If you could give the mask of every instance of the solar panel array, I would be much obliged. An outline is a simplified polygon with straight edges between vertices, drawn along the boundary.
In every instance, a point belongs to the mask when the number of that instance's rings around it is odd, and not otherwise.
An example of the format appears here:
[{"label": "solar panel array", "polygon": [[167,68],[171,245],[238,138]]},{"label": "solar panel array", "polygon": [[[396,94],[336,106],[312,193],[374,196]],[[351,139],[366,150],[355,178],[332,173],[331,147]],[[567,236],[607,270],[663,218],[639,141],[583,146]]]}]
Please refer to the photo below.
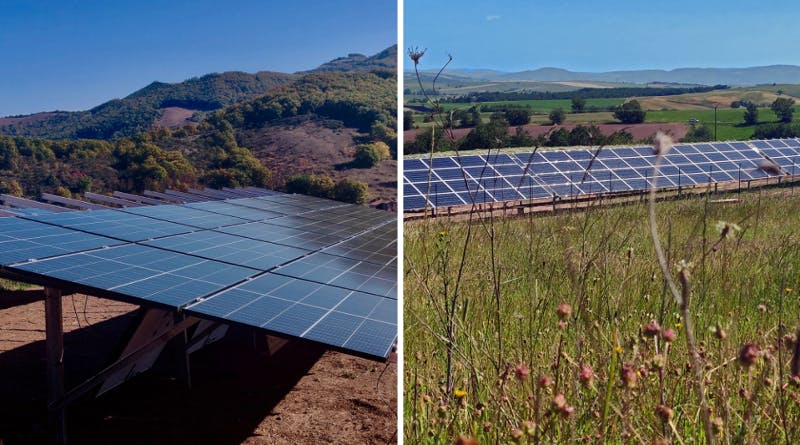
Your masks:
[{"label": "solar panel array", "polygon": [[[412,159],[404,159],[404,210],[415,210],[431,207],[445,207],[511,201],[647,190],[653,176],[656,157],[651,146],[628,148],[604,148],[598,152],[584,149],[514,153],[499,153]],[[658,188],[683,187],[730,181],[744,181],[766,178],[770,175],[758,167],[768,157],[782,167],[787,174],[794,174],[795,166],[800,165],[800,138],[762,141],[700,143],[675,145],[662,160],[656,182]]]},{"label": "solar panel array", "polygon": [[396,214],[308,196],[278,194],[274,195],[172,205],[131,207],[122,209],[56,213],[16,211],[19,216],[0,218],[0,268],[44,285],[60,285],[106,297],[180,311],[187,314],[261,328],[271,333],[304,338],[360,355],[386,359],[397,337],[397,245]]}]

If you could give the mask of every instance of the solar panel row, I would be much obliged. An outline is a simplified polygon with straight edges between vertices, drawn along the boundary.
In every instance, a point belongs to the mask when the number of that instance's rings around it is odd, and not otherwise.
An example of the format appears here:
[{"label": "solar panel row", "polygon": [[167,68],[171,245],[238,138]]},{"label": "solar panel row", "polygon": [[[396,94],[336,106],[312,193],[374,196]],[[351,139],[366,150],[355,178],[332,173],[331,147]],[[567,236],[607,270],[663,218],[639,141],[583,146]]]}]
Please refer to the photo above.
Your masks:
[{"label": "solar panel row", "polygon": [[752,146],[743,142],[724,142],[675,145],[661,162],[658,177],[653,178],[655,158],[651,147],[621,148],[609,148],[596,151],[581,149],[508,154],[504,153],[441,157],[430,159],[404,159],[404,209],[411,210],[432,207],[453,206],[497,202],[645,190],[654,179],[658,188],[688,186],[729,181],[744,181],[769,177],[757,165],[767,157],[774,160],[791,175],[800,160],[800,140],[796,139],[752,141]]},{"label": "solar panel row", "polygon": [[205,317],[245,324],[279,334],[306,338],[358,354],[386,358],[397,337],[396,234],[395,216],[387,212],[302,195],[273,195],[219,201],[95,211],[33,214],[0,219],[0,266],[26,276],[35,282],[82,286],[86,291],[143,304],[153,304]]}]

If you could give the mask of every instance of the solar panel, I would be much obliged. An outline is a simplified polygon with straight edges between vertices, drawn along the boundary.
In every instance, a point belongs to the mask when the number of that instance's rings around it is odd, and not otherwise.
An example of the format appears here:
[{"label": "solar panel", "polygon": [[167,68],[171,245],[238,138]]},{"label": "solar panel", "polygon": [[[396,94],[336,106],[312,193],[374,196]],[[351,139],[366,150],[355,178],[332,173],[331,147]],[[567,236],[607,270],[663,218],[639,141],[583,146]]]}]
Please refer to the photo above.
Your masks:
[{"label": "solar panel", "polygon": [[[404,206],[406,210],[467,205],[478,203],[577,196],[587,194],[643,191],[649,189],[656,159],[652,147],[620,147],[594,151],[582,149],[570,150],[549,150],[514,154],[496,153],[427,159],[406,159],[403,164],[410,169],[404,171]],[[783,168],[785,174],[800,174],[800,142],[796,139],[762,141],[676,144],[662,160],[658,177],[654,180],[658,188],[694,186],[718,182],[745,181],[768,178],[769,174],[758,168],[758,163],[767,157]]]},{"label": "solar panel", "polygon": [[31,214],[0,219],[0,269],[35,283],[51,286],[63,286],[101,296],[142,304],[147,304],[264,329],[269,332],[316,341],[355,354],[386,359],[397,337],[397,243],[396,216],[388,212],[298,195],[271,195],[211,202],[78,212]]},{"label": "solar panel", "polygon": [[118,210],[127,213],[144,216],[169,222],[177,223],[194,227],[199,228],[207,229],[249,222],[250,220],[242,218],[210,212],[204,210],[191,208],[184,205],[162,205],[158,206],[128,208]]},{"label": "solar panel", "polygon": [[12,218],[3,218],[0,222],[0,265],[8,265],[24,261],[34,260],[86,250],[121,244],[121,242],[113,239],[74,231],[63,228],[26,220],[16,217]]}]

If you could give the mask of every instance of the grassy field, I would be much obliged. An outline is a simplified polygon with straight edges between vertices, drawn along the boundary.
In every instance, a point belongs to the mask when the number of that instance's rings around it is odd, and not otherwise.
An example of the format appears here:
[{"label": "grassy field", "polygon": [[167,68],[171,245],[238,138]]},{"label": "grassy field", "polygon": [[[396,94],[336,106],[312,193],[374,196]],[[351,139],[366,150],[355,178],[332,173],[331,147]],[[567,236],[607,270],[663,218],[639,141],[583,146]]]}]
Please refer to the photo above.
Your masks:
[{"label": "grassy field", "polygon": [[[705,443],[698,384],[702,384],[710,411],[710,429],[717,443],[800,444],[800,399],[797,379],[790,377],[790,364],[800,310],[800,189],[770,190],[740,194],[738,202],[714,202],[714,196],[659,203],[655,210],[671,273],[683,268],[690,297],[686,318],[665,286],[648,229],[646,203],[554,215],[450,223],[443,219],[405,223],[405,368],[404,403],[405,443],[451,443],[461,435],[472,436],[480,443]],[[692,323],[698,357],[695,363],[688,353],[687,321]]]}]

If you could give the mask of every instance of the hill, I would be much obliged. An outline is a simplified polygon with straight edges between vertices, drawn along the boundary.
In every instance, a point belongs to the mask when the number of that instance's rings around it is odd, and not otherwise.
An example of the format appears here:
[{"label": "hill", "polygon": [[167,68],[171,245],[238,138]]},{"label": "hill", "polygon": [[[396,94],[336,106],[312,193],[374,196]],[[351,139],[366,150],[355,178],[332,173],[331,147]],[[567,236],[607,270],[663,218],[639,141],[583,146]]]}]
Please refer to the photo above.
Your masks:
[{"label": "hill", "polygon": [[252,74],[241,72],[229,72],[208,74],[178,83],[154,82],[124,98],[112,100],[86,111],[70,112],[58,111],[38,113],[31,115],[0,118],[0,133],[9,135],[47,138],[52,139],[114,139],[133,135],[160,126],[175,127],[186,124],[192,118],[199,120],[202,114],[259,97],[277,86],[288,84],[310,73],[342,71],[366,72],[376,70],[396,70],[396,59],[397,49],[396,45],[369,57],[358,54],[354,54],[328,62],[309,72],[294,74],[265,71]]},{"label": "hill", "polygon": [[[369,185],[369,198],[394,198],[396,194],[396,161],[387,159],[370,168],[356,168],[353,159],[357,144],[382,142],[396,147],[396,75],[388,70],[374,73],[350,73],[330,72],[307,74],[256,98],[208,113],[196,125],[171,129],[162,127],[113,140],[79,139],[54,140],[37,138],[0,136],[0,192],[33,196],[46,192],[68,195],[92,191],[96,192],[156,190],[205,186],[216,188],[253,185],[280,188],[295,174],[317,175],[332,186],[352,179]],[[150,85],[151,90],[161,90],[162,85]],[[153,97],[152,91],[142,97]]]},{"label": "hill", "polygon": [[240,72],[213,73],[177,83],[154,82],[122,99],[114,99],[87,111],[42,113],[26,116],[0,119],[0,133],[56,139],[69,138],[110,139],[133,135],[154,127],[167,109],[182,109],[189,116],[195,113],[214,110],[261,95],[273,87],[290,82],[295,79],[297,75],[272,72],[262,72],[251,74]]},{"label": "hill", "polygon": [[366,56],[362,54],[354,53],[347,56],[338,58],[323,64],[316,68],[307,72],[311,73],[328,72],[366,72],[378,70],[389,70],[396,71],[397,67],[397,45],[393,45],[372,56]]},{"label": "hill", "polygon": [[[474,91],[520,91],[526,89],[534,91],[563,91],[571,86],[575,89],[588,86],[595,87],[628,85],[633,84],[710,85],[750,86],[766,84],[796,84],[800,78],[800,66],[788,65],[767,66],[739,68],[681,68],[670,70],[634,70],[599,72],[579,72],[550,67],[516,72],[505,72],[482,69],[478,70],[455,69],[449,70],[438,79],[437,84],[444,94],[459,95]],[[405,72],[406,86],[416,90],[417,79],[412,72]],[[423,83],[429,83],[438,70],[425,70],[420,73]]]}]

